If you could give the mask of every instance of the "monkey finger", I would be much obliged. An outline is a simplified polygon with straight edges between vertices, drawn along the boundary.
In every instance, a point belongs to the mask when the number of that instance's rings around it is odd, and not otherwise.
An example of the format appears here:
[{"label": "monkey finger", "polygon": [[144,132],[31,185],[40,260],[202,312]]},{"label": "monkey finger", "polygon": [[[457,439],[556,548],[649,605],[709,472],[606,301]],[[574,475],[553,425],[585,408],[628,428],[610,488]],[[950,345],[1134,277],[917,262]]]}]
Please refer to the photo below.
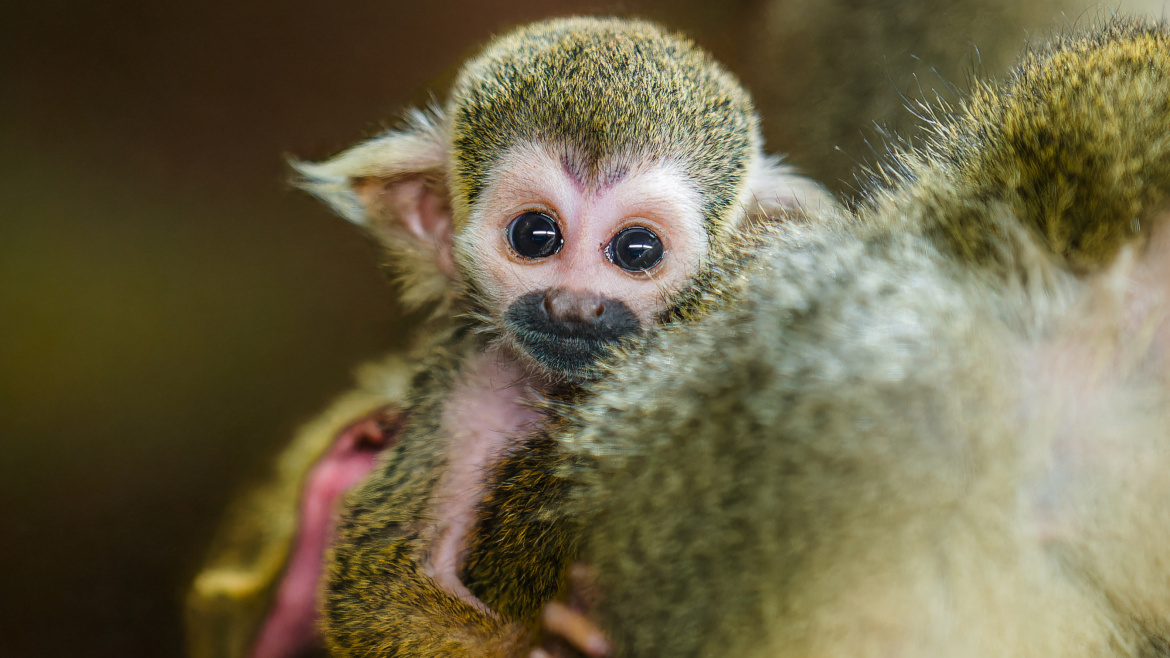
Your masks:
[{"label": "monkey finger", "polygon": [[552,602],[546,604],[542,612],[542,621],[547,632],[563,638],[573,646],[587,655],[596,658],[603,658],[610,653],[609,643],[604,633],[586,616],[571,609],[563,603]]}]

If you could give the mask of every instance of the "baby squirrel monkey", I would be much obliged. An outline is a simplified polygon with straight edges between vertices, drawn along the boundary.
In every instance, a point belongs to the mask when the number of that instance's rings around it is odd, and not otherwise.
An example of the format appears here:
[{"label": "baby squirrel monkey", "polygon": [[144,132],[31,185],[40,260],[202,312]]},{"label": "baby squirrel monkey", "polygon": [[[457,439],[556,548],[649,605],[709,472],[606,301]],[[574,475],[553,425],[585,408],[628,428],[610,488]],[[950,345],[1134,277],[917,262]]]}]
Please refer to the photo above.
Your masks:
[{"label": "baby squirrel monkey", "polygon": [[851,223],[826,221],[784,231],[722,288],[718,308],[705,318],[656,333],[646,354],[594,386],[596,397],[573,410],[570,430],[557,435],[577,491],[564,514],[597,513],[582,524],[603,600],[597,612],[619,656],[1036,657],[1166,656],[1170,646],[1170,190],[1170,34],[1165,26],[1118,21],[1030,53],[1002,86],[979,86],[954,118],[938,118],[929,145],[901,155]]},{"label": "baby squirrel monkey", "polygon": [[[761,212],[775,216],[828,201],[819,187],[763,155],[757,117],[747,93],[731,75],[693,43],[647,22],[606,18],[573,18],[531,24],[496,39],[463,67],[444,108],[412,112],[404,127],[367,141],[322,164],[296,163],[300,185],[376,236],[389,252],[408,304],[438,303],[448,323],[433,331],[393,430],[376,431],[380,445],[392,445],[366,482],[350,494],[329,570],[323,622],[333,654],[366,656],[513,655],[531,645],[536,615],[507,616],[468,590],[460,576],[490,465],[543,416],[537,405],[548,398],[572,404],[582,383],[600,375],[599,358],[669,317],[687,317],[686,297],[711,276],[712,266],[752,228],[746,218]],[[329,537],[333,526],[321,520],[300,529],[274,606],[250,653],[258,657],[296,655],[311,638],[320,540],[306,547],[303,539]],[[352,448],[313,467],[330,474],[331,461],[346,461],[335,482],[325,475],[307,483],[300,506],[307,508],[353,483],[364,462]],[[530,613],[558,591],[559,574],[522,593]]]},{"label": "baby squirrel monkey", "polygon": [[[370,479],[350,496],[331,568],[324,621],[331,650],[338,655],[513,655],[530,644],[533,619],[506,618],[467,589],[460,575],[490,464],[541,417],[534,404],[546,397],[574,400],[573,383],[592,378],[596,361],[611,347],[653,326],[670,311],[676,294],[696,280],[746,226],[746,213],[761,206],[774,212],[818,200],[819,189],[781,169],[761,152],[758,121],[747,94],[734,78],[690,42],[642,21],[578,18],[529,25],[497,39],[463,68],[443,113],[416,114],[410,127],[362,145],[324,164],[299,166],[309,188],[352,218],[370,224],[392,247],[413,238],[413,253],[429,247],[436,271],[448,278],[442,285],[415,284],[418,289],[450,290],[462,322],[436,341],[430,366],[417,381],[399,443]],[[536,606],[556,592],[550,581],[528,593]]]}]

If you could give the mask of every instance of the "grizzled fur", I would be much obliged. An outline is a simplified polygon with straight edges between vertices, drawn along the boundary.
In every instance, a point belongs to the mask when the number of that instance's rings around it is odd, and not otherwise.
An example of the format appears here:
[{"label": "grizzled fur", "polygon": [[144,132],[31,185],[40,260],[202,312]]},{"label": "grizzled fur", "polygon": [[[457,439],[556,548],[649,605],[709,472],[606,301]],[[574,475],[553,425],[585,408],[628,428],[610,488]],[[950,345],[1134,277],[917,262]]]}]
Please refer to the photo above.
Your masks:
[{"label": "grizzled fur", "polygon": [[324,620],[330,652],[340,656],[402,656],[461,655],[469,638],[491,637],[498,642],[487,655],[503,655],[507,647],[519,641],[521,629],[509,625],[507,620],[489,615],[439,587],[424,574],[419,559],[430,541],[425,532],[431,495],[444,471],[446,443],[440,425],[441,407],[458,376],[468,342],[477,340],[465,328],[436,342],[449,348],[433,350],[420,369],[407,403],[412,422],[372,477],[349,495],[330,569],[331,586],[325,593]]}]

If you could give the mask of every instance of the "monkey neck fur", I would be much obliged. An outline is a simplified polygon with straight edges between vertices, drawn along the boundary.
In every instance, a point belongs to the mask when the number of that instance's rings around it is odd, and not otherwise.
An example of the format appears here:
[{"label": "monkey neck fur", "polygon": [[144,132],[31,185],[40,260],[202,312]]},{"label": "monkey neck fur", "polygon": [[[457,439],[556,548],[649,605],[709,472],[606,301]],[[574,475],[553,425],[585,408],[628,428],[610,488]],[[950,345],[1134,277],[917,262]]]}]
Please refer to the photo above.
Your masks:
[{"label": "monkey neck fur", "polygon": [[444,588],[476,605],[483,606],[459,579],[458,572],[468,545],[468,535],[477,521],[477,507],[484,495],[484,481],[491,467],[524,432],[543,417],[534,405],[551,385],[532,374],[510,349],[494,342],[485,349],[475,351],[467,358],[444,403],[441,418],[441,430],[446,442],[445,450],[447,466],[433,496],[434,539],[424,563],[426,573]]}]

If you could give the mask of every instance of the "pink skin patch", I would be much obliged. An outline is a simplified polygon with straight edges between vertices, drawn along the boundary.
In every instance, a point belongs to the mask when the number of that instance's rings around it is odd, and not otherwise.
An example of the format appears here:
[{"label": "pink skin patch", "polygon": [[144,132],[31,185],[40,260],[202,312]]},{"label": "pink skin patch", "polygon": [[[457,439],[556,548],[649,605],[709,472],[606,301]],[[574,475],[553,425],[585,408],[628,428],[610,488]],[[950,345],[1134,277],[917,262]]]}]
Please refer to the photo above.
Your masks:
[{"label": "pink skin patch", "polygon": [[328,452],[310,470],[304,485],[298,532],[285,574],[280,584],[270,612],[260,631],[252,652],[252,658],[292,658],[318,645],[317,622],[318,614],[317,597],[325,552],[334,537],[341,498],[373,469],[378,454],[394,444],[404,421],[403,414],[392,408],[383,408],[355,422],[342,431]]},{"label": "pink skin patch", "polygon": [[513,357],[493,350],[473,357],[445,403],[442,421],[443,434],[450,440],[447,449],[449,461],[435,494],[436,538],[424,563],[424,571],[443,588],[474,605],[487,609],[460,581],[458,574],[468,543],[468,536],[477,520],[476,507],[483,498],[485,477],[491,467],[512,441],[542,417],[532,406],[537,396],[531,379]]}]

